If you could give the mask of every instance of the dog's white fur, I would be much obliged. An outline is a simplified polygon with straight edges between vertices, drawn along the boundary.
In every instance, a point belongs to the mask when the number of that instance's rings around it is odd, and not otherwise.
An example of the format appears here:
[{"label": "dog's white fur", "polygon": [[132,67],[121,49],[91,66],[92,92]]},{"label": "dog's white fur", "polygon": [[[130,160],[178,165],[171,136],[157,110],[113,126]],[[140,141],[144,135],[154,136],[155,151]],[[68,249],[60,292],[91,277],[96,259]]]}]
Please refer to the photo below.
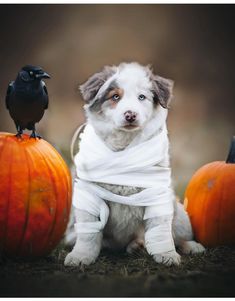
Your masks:
[{"label": "dog's white fur", "polygon": [[[150,128],[156,129],[154,134],[157,134],[161,125],[161,114],[162,110],[166,110],[172,95],[172,82],[161,77],[154,75],[148,66],[144,67],[136,63],[123,63],[116,67],[106,67],[103,71],[92,76],[85,84],[81,86],[81,91],[86,102],[85,109],[88,123],[92,124],[96,132],[103,140],[109,148],[115,151],[124,150],[140,131],[147,135]],[[128,206],[110,202],[108,204],[110,211],[109,219],[103,233],[87,234],[82,233],[76,234],[76,242],[72,251],[67,256],[65,260],[65,265],[74,266],[81,264],[89,265],[96,260],[102,247],[121,249],[125,248],[129,253],[144,246],[144,231],[155,226],[160,223],[165,222],[158,218],[153,218],[143,222],[144,208],[142,207]],[[176,246],[183,254],[203,252],[204,248],[202,245],[193,241],[193,234],[189,218],[181,203],[175,201],[173,225],[173,237]],[[100,185],[114,193],[126,196],[139,192],[142,188],[134,187],[122,186],[99,183]],[[153,256],[156,262],[168,265],[180,263],[180,256],[176,251],[173,251]],[[77,221],[84,222],[92,222],[98,219],[87,212],[75,209],[75,217]],[[115,101],[111,98],[107,99],[103,96],[110,85],[114,85],[114,91],[117,87],[121,98]],[[126,127],[128,123],[125,118],[125,112],[134,111],[137,117],[132,128]],[[143,100],[138,99],[139,95],[143,95],[147,98]]]}]

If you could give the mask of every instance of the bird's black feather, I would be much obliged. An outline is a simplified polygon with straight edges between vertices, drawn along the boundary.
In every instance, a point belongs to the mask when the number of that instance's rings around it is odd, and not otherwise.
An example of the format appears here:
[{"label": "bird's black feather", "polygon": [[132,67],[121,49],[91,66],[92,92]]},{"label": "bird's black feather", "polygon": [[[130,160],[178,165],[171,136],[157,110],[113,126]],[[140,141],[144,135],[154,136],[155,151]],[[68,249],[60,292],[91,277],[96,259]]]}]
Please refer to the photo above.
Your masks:
[{"label": "bird's black feather", "polygon": [[48,99],[49,99],[48,95],[48,91],[45,83],[42,81],[43,85],[43,87],[44,91],[47,96],[45,106],[44,108],[45,110],[48,109],[48,105],[49,103]]},{"label": "bird's black feather", "polygon": [[35,130],[35,123],[39,122],[43,118],[44,112],[48,107],[49,100],[48,96],[48,92],[45,83],[41,80],[44,78],[49,78],[49,75],[40,67],[28,65],[22,68],[19,72],[15,81],[10,83],[7,90],[6,97],[6,106],[9,111],[10,115],[14,121],[17,129],[17,135],[20,137],[24,129],[28,129],[33,131],[31,137],[36,137]]},{"label": "bird's black feather", "polygon": [[11,94],[13,87],[14,82],[12,82],[14,81],[10,82],[8,86],[5,100],[6,102],[5,101],[6,105],[6,108],[9,109],[9,98]]}]

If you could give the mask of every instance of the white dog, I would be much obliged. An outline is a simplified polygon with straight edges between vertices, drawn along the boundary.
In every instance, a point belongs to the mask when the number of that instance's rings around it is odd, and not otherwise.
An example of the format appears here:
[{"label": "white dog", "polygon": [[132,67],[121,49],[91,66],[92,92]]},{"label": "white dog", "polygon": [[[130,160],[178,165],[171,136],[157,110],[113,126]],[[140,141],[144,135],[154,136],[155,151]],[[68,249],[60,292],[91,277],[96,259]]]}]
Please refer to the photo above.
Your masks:
[{"label": "white dog", "polygon": [[180,256],[176,251],[175,246],[184,254],[204,252],[204,247],[200,244],[193,241],[193,233],[189,219],[182,205],[176,201],[171,185],[166,124],[167,111],[168,105],[172,97],[173,82],[169,80],[153,74],[150,68],[142,66],[137,63],[123,63],[118,66],[106,67],[100,72],[95,74],[79,88],[86,103],[85,107],[88,125],[83,134],[80,145],[80,150],[75,161],[78,177],[75,182],[73,202],[76,221],[75,225],[76,241],[74,248],[66,257],[65,262],[66,266],[88,265],[96,261],[102,247],[121,249],[125,248],[130,253],[139,248],[146,247],[147,251],[151,254],[156,262],[171,265],[180,263]]}]

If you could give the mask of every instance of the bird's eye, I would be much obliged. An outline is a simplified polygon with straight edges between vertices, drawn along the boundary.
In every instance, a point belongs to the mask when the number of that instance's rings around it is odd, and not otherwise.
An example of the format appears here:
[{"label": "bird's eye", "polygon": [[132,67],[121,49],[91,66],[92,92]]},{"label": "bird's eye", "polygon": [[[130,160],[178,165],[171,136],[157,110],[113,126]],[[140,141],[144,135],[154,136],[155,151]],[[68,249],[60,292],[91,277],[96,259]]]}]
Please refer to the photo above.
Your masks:
[{"label": "bird's eye", "polygon": [[114,94],[111,98],[113,99],[111,100],[117,101],[121,98],[120,97],[118,94]]},{"label": "bird's eye", "polygon": [[146,96],[142,94],[141,93],[138,97],[139,100],[142,101],[146,99]]},{"label": "bird's eye", "polygon": [[30,81],[30,77],[28,73],[29,72],[27,72],[23,70],[22,72],[21,70],[19,74],[21,79],[26,82]]}]

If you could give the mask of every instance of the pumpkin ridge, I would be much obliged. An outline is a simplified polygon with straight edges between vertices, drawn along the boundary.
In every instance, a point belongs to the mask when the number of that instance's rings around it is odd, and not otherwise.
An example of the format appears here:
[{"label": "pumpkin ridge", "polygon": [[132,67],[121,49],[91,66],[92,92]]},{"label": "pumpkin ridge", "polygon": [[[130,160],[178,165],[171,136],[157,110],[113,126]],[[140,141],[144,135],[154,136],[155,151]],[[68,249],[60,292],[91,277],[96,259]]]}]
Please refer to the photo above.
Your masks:
[{"label": "pumpkin ridge", "polygon": [[[56,153],[58,153],[58,157],[61,163],[61,167],[62,167],[65,173],[69,173],[70,176],[70,171],[68,167],[65,164],[63,159],[59,152]],[[66,203],[66,206],[67,212],[70,212],[71,203],[69,201],[70,197],[71,197],[69,193]],[[65,186],[67,187],[67,191],[69,192],[71,191],[70,187],[71,189],[71,176],[70,178],[70,182],[69,182],[66,177],[66,184]],[[51,150],[52,148],[52,146],[48,143],[46,142],[45,144],[47,148],[47,149]]]},{"label": "pumpkin ridge", "polygon": [[[228,185],[230,176],[234,177],[234,163],[233,163],[229,166],[226,164],[224,165],[225,175],[223,182],[225,189],[224,188],[223,202],[221,202],[221,217],[220,226],[221,224],[220,231],[220,244],[227,245],[225,244],[231,245],[235,245],[234,236],[235,238],[234,228],[235,230],[235,213],[234,208],[232,204],[234,204],[234,191],[235,193],[234,185],[232,185],[228,189]],[[231,218],[232,216],[232,220],[231,222]]]},{"label": "pumpkin ridge", "polygon": [[55,228],[57,218],[58,214],[58,200],[59,200],[57,188],[56,184],[55,179],[52,172],[51,173],[51,168],[53,168],[55,170],[52,164],[51,163],[49,164],[47,159],[45,157],[44,160],[47,165],[50,175],[50,177],[52,181],[53,189],[55,193],[57,201],[56,203],[54,219],[50,230],[48,236],[48,240],[49,242],[51,238]]},{"label": "pumpkin ridge", "polygon": [[[0,251],[1,251],[5,248],[3,247],[4,245],[4,236],[0,241]],[[0,158],[1,160],[1,156],[3,152],[4,148],[5,147],[9,144],[6,143],[3,143],[2,146],[0,154]]]},{"label": "pumpkin ridge", "polygon": [[[71,188],[71,184],[67,177],[66,178],[61,177],[60,180],[62,180],[63,186],[65,190],[66,198],[66,206],[63,208],[66,209],[66,217],[68,223],[69,215],[71,208],[70,203],[69,205],[69,200],[71,197],[71,192],[70,194]],[[71,180],[70,172],[62,157],[58,151],[54,149],[53,148],[46,140],[45,143],[44,147],[50,152],[53,150],[56,151],[58,158],[60,162],[60,167],[63,171],[65,173],[69,175],[69,179]],[[46,159],[47,164],[50,166],[57,172],[57,171],[54,167],[53,162],[52,162],[50,157]],[[54,227],[56,225],[53,225],[53,227],[50,234],[49,233],[49,238],[53,237]],[[66,230],[66,226],[64,230],[64,231]],[[55,221],[56,223],[56,218]]]},{"label": "pumpkin ridge", "polygon": [[[7,246],[6,245],[7,237],[7,232],[8,226],[7,228],[8,223],[9,209],[10,206],[9,206],[11,191],[11,189],[8,190],[8,191],[6,211],[5,218],[5,227],[4,232],[5,234],[3,240],[3,245]],[[13,164],[13,160],[11,160],[10,163],[9,170],[9,174],[8,187],[12,186],[11,185],[12,180],[12,176],[11,173]],[[12,158],[13,151],[14,147],[13,149],[13,144],[9,144],[11,145],[11,156]],[[7,146],[7,140],[9,140],[7,136],[6,143]]]},{"label": "pumpkin ridge", "polygon": [[[205,232],[206,226],[205,227],[206,222],[205,218],[202,223],[202,233],[199,232],[198,236],[202,236],[203,237]],[[197,189],[195,189],[193,194],[199,195],[198,194],[198,193],[201,189],[200,184],[199,186],[198,184]],[[202,209],[203,212],[205,209],[205,204]],[[192,205],[194,205],[195,208],[196,206],[196,202]]]},{"label": "pumpkin ridge", "polygon": [[[66,209],[68,213],[70,212],[71,208],[71,202],[68,201],[71,199],[71,191],[72,181],[70,171],[66,164],[65,163],[61,155],[58,152],[58,157],[61,163],[61,166],[66,174],[69,174],[69,181],[67,177],[65,180],[67,181],[65,182],[63,178],[63,182],[66,184],[65,186],[67,190],[67,196]],[[46,141],[46,145],[50,151],[52,148],[52,146],[48,143]]]},{"label": "pumpkin ridge", "polygon": [[219,208],[218,212],[218,216],[217,229],[218,237],[217,237],[219,244],[221,241],[221,226],[220,228],[221,224],[221,220],[220,222],[221,214],[221,206],[222,208],[221,200],[225,199],[223,198],[225,193],[225,186],[223,182],[224,176],[226,174],[226,170],[224,168],[224,171],[222,175],[221,174],[221,179],[222,187],[221,196],[219,200],[219,204],[218,208]]},{"label": "pumpkin ridge", "polygon": [[[66,192],[67,198],[66,205],[65,209],[66,207],[66,212],[70,212],[70,207],[69,209],[68,202],[69,198],[68,196],[69,186],[67,181],[64,181],[64,178],[61,178],[62,182]],[[60,159],[61,164],[60,167],[62,167],[64,172],[68,172],[68,170],[65,170],[64,165],[65,167],[64,162],[61,157],[59,157]],[[51,163],[50,164],[52,167],[52,163],[50,158],[49,157],[47,161]],[[50,236],[52,236],[53,233],[52,232]],[[51,149],[50,147],[47,149]],[[48,143],[47,146],[49,146]]]},{"label": "pumpkin ridge", "polygon": [[[54,168],[52,164],[49,165],[47,160],[43,153],[41,152],[39,148],[34,145],[35,146],[32,146],[35,151],[40,154],[40,155],[44,162],[47,167],[47,169],[50,175],[50,179],[53,187],[53,190],[56,196],[56,200],[58,201],[58,193],[57,188],[55,184],[55,180],[50,168]],[[55,227],[57,215],[57,208],[58,206],[56,201],[54,217],[51,227],[51,228],[49,232],[48,237],[45,241],[45,245],[49,244],[46,242],[49,241],[51,237],[51,233],[52,233]]]},{"label": "pumpkin ridge", "polygon": [[[208,196],[204,194],[203,197],[204,203],[202,209],[203,214],[204,214],[204,218],[202,224],[202,232],[200,232],[200,236],[201,236],[203,240],[206,235],[206,225],[207,221],[206,214],[205,214],[203,213],[207,211],[207,205],[206,207],[207,202],[204,200],[209,197]],[[196,191],[196,195],[198,195],[198,191],[200,194],[201,186],[202,185],[198,185],[198,189]],[[203,179],[203,174],[202,177]],[[195,205],[196,207],[196,202]]]},{"label": "pumpkin ridge", "polygon": [[[212,199],[211,194],[209,194],[207,193],[205,198],[204,199],[204,208],[205,208],[203,213],[205,222],[205,225],[207,224],[209,220],[208,217],[208,212],[210,208]],[[218,174],[218,171],[223,168],[222,167],[219,160],[218,162],[217,160],[217,166],[213,168],[213,172],[214,174]],[[204,238],[207,237],[207,231],[208,231],[206,227],[206,225],[204,228]],[[216,177],[216,179],[220,178],[220,176],[218,177]],[[213,244],[213,240],[211,243]],[[217,238],[218,240],[218,235]]]},{"label": "pumpkin ridge", "polygon": [[22,148],[24,153],[27,164],[28,176],[29,180],[28,187],[28,198],[26,204],[26,216],[23,228],[22,236],[20,240],[18,248],[20,254],[21,248],[22,250],[22,245],[24,241],[27,227],[28,225],[29,214],[30,202],[30,191],[31,187],[30,176],[30,166],[28,158],[28,155],[30,158],[30,155],[25,148]]},{"label": "pumpkin ridge", "polygon": [[0,151],[0,159],[1,157],[1,156],[3,152],[4,148],[7,144],[8,143],[3,143],[1,148]]},{"label": "pumpkin ridge", "polygon": [[[192,194],[192,197],[200,195],[198,192],[200,192],[201,188],[201,184],[200,186],[198,179],[197,181],[197,185],[196,185],[191,188],[190,186],[190,192],[188,188],[187,187],[186,196],[189,192],[188,198],[192,198],[190,197]],[[193,214],[192,218],[195,220],[196,224],[198,224],[198,221],[196,217],[196,221],[194,216],[195,212],[196,211],[198,211],[200,209],[200,211],[204,211],[205,206],[203,206],[203,207],[198,209],[197,202],[195,201],[190,203],[191,209],[190,209]],[[206,223],[205,218],[201,223],[201,231],[198,231],[194,233],[194,235],[198,240],[198,237],[204,237],[205,229],[205,225]],[[200,179],[204,177],[202,176],[204,175],[200,174],[198,176]],[[194,174],[192,178],[192,179],[196,177],[196,174]],[[203,201],[199,202],[201,203]],[[201,200],[201,198],[199,199]]]},{"label": "pumpkin ridge", "polygon": [[[22,235],[19,241],[19,244],[17,248],[16,249],[20,251],[21,249],[24,238],[24,234],[25,234],[28,222],[29,210],[29,197],[27,201],[26,203],[26,207],[25,214],[26,217],[23,227]],[[30,179],[30,177],[29,164],[26,152],[26,149],[24,148],[20,148],[22,149],[22,153],[24,153],[25,159],[27,163],[28,177],[29,181]],[[28,191],[27,195],[29,196],[30,194],[30,180],[28,186]]]}]

